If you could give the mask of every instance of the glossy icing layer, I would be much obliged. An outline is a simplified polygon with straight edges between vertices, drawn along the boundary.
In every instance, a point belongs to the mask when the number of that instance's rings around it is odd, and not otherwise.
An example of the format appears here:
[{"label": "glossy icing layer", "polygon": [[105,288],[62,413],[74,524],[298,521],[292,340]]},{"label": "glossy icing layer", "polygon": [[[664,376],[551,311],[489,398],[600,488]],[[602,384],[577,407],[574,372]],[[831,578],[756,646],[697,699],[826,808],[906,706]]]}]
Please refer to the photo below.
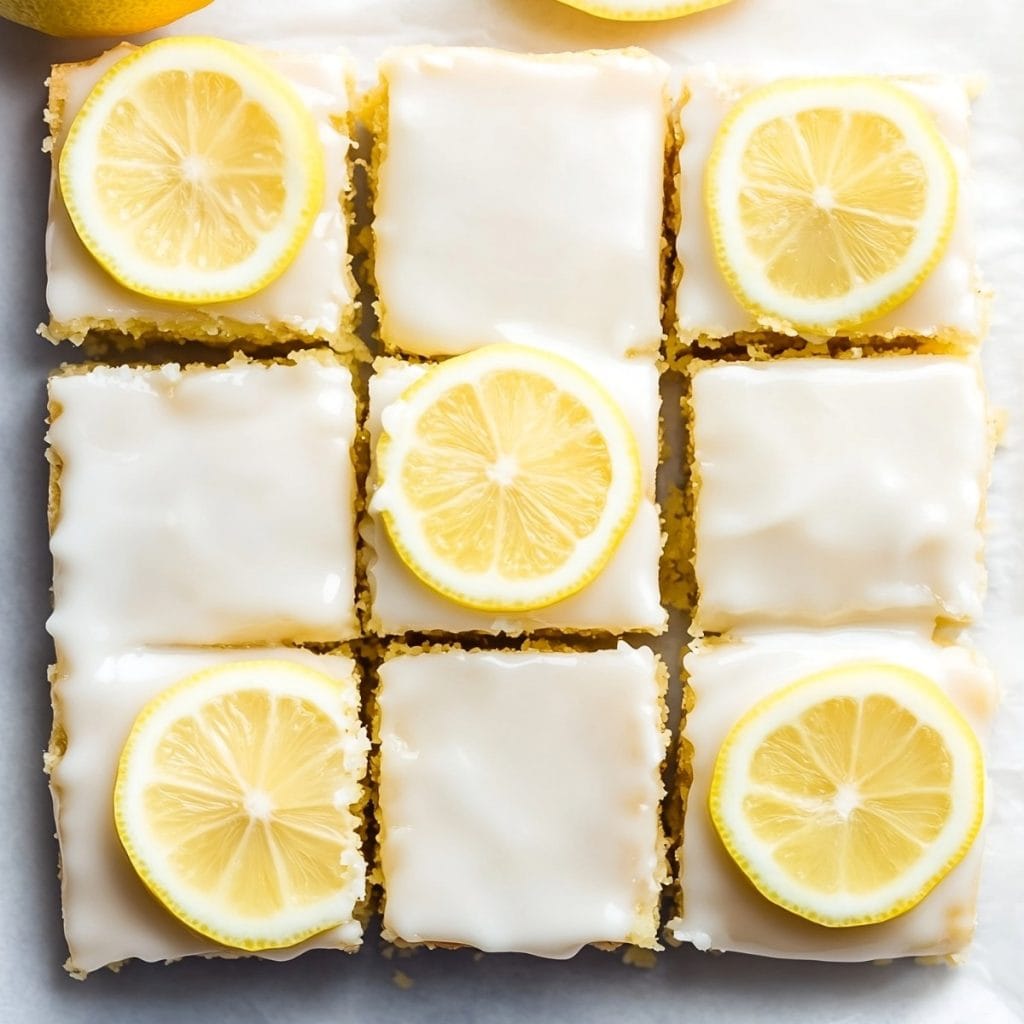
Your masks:
[{"label": "glossy icing layer", "polygon": [[[344,760],[352,775],[344,797],[352,805],[360,803],[368,744],[359,719],[359,689],[354,664],[348,657],[315,654],[292,648],[268,648],[253,650],[125,650],[109,654],[88,648],[76,648],[73,663],[55,679],[55,708],[60,734],[66,738],[66,749],[52,769],[51,782],[61,854],[61,879],[64,925],[70,952],[69,969],[85,973],[132,957],[147,961],[169,960],[189,955],[241,955],[195,933],[162,908],[143,886],[119,844],[113,820],[113,790],[119,756],[136,716],[151,698],[188,675],[214,665],[241,660],[285,659],[318,670],[344,682],[352,735]],[[356,949],[361,941],[362,925],[355,919],[287,949],[261,951],[259,957],[285,961],[313,948]],[[353,912],[364,895],[366,869],[361,857],[347,865],[352,877],[349,895]]]},{"label": "glossy icing layer", "polygon": [[[618,400],[636,436],[642,465],[643,493],[637,513],[610,562],[591,584],[573,596],[548,607],[506,618],[460,606],[429,588],[408,569],[395,552],[383,524],[373,516],[365,518],[359,530],[368,547],[368,579],[371,596],[371,629],[382,634],[439,630],[451,632],[522,633],[544,629],[624,631],[639,630],[660,633],[668,620],[660,601],[659,570],[662,536],[659,513],[654,494],[658,455],[660,400],[657,369],[645,360],[627,363],[590,357],[585,368]],[[377,362],[378,372],[370,379],[370,405],[367,423],[372,448],[380,435],[382,410],[400,399],[401,393],[425,372],[425,367],[385,359]],[[374,474],[372,466],[367,483],[372,493]]]},{"label": "glossy icing layer", "polygon": [[[351,145],[346,126],[350,111],[347,80],[352,68],[342,54],[287,54],[266,52],[268,63],[288,80],[316,121],[324,156],[325,182],[323,204],[305,243],[285,273],[259,292],[243,299],[196,308],[185,307],[134,293],[109,277],[80,241],[63,203],[55,175],[52,184],[46,241],[47,263],[47,301],[52,321],[61,326],[91,320],[115,327],[142,326],[179,335],[225,340],[246,335],[237,325],[255,325],[280,335],[281,342],[300,336],[339,342],[353,313],[354,291],[349,269],[347,217],[341,201],[350,189],[348,155]],[[130,47],[124,43],[89,63],[57,67],[66,93],[53,148],[54,166],[70,124],[96,82]]]},{"label": "glossy icing layer", "polygon": [[387,96],[386,128],[375,203],[375,269],[382,311],[381,334],[386,345],[424,355],[452,354],[501,340],[543,346],[549,339],[612,356],[658,351],[661,339],[661,260],[664,159],[667,128],[666,65],[640,50],[535,56],[483,49],[415,47],[390,51],[380,63]]},{"label": "glossy icing layer", "polygon": [[310,356],[289,365],[234,361],[220,368],[166,366],[156,369],[98,367],[51,378],[50,395],[55,415],[48,437],[59,462],[59,509],[52,540],[55,610],[48,624],[60,658],[77,658],[94,646],[269,643],[287,641],[339,641],[355,635],[354,527],[355,483],[351,452],[355,431],[355,402],[348,369]]},{"label": "glossy icing layer", "polygon": [[968,945],[974,929],[976,895],[983,843],[977,839],[963,860],[913,910],[884,923],[848,928],[827,928],[790,913],[763,898],[732,861],[721,842],[707,811],[710,783],[717,754],[732,726],[758,701],[806,675],[852,661],[882,661],[905,666],[930,677],[949,696],[982,739],[985,735],[997,701],[996,685],[987,667],[966,647],[937,645],[911,632],[891,630],[850,630],[795,632],[752,632],[735,641],[694,642],[683,663],[695,704],[687,714],[683,736],[692,744],[692,783],[686,803],[681,878],[683,913],[668,925],[670,936],[703,949],[744,952],[767,956],[830,961],[861,961],[911,956],[942,956],[955,954]]},{"label": "glossy icing layer", "polygon": [[381,855],[385,892],[383,937],[414,943],[457,943],[488,951],[519,951],[552,958],[572,957],[584,944],[631,942],[650,947],[656,946],[657,906],[663,871],[659,826],[660,768],[668,735],[662,728],[658,665],[651,651],[620,644],[617,650],[582,654],[454,651],[400,656],[383,663],[379,699],[381,747],[380,790]]},{"label": "glossy icing layer", "polygon": [[696,627],[715,632],[746,623],[788,622],[798,626],[871,620],[930,622],[935,619],[968,620],[980,614],[984,576],[981,522],[990,458],[990,429],[980,375],[974,363],[931,355],[852,360],[800,358],[763,363],[703,364],[693,371],[691,403],[696,494],[695,565],[699,594]]},{"label": "glossy icing layer", "polygon": [[[735,333],[759,330],[756,319],[736,299],[716,263],[703,198],[705,169],[717,131],[729,111],[744,93],[769,81],[768,76],[707,66],[688,70],[683,78],[686,101],[680,116],[684,141],[677,164],[681,178],[682,221],[676,247],[682,270],[677,296],[677,316],[680,339],[684,342],[700,337],[723,338]],[[854,335],[911,335],[977,342],[983,332],[984,310],[975,264],[971,220],[969,141],[970,99],[962,78],[921,77],[893,79],[897,84],[919,100],[931,114],[952,155],[960,181],[956,223],[946,254],[917,291],[903,303],[878,319],[859,326]]]}]

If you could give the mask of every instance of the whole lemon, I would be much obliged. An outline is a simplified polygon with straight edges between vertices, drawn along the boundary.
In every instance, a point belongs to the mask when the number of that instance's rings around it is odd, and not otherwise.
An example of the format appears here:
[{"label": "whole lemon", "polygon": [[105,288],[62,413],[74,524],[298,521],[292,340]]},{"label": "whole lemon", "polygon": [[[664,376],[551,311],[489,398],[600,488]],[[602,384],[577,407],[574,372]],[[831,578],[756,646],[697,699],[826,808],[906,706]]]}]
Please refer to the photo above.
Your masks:
[{"label": "whole lemon", "polygon": [[212,0],[0,0],[0,16],[51,35],[65,37],[128,36],[163,26],[208,4]]}]

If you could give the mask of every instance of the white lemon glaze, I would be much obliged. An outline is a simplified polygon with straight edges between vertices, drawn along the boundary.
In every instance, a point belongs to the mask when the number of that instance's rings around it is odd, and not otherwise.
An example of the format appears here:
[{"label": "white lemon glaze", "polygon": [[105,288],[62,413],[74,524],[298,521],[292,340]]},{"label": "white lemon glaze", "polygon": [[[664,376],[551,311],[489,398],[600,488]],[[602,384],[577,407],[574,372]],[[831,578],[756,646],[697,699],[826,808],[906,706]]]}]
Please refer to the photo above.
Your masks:
[{"label": "white lemon glaze", "polygon": [[[47,303],[53,320],[63,325],[90,318],[126,324],[130,321],[144,322],[178,336],[182,322],[203,335],[234,337],[224,320],[266,327],[283,335],[337,339],[354,302],[348,267],[348,227],[341,199],[349,190],[348,152],[352,144],[344,126],[350,109],[346,81],[352,69],[349,59],[340,53],[292,54],[262,52],[270,65],[288,80],[316,121],[324,158],[325,183],[322,207],[306,240],[292,264],[270,285],[246,298],[203,307],[184,307],[138,294],[119,284],[96,262],[80,240],[63,203],[55,175],[51,181],[49,220],[46,235],[47,273]],[[65,77],[68,89],[60,130],[54,140],[54,166],[70,124],[96,82],[130,47],[123,43],[87,65],[75,65]]]},{"label": "white lemon glaze", "polygon": [[849,928],[829,928],[809,922],[774,905],[759,894],[731,860],[715,830],[706,805],[716,756],[731,727],[759,700],[809,674],[852,661],[883,661],[911,668],[937,682],[984,741],[997,700],[996,685],[988,669],[974,653],[963,646],[940,646],[910,631],[858,629],[838,631],[751,631],[732,641],[694,642],[683,663],[694,697],[694,708],[688,712],[683,734],[692,747],[692,782],[685,815],[681,878],[684,912],[667,926],[670,936],[702,948],[786,958],[834,961],[860,961],[911,956],[955,955],[969,943],[974,928],[976,895],[983,843],[979,837],[961,862],[914,909],[885,923]]},{"label": "white lemon glaze", "polygon": [[[515,634],[543,629],[663,632],[668,619],[659,592],[659,564],[662,542],[660,514],[654,497],[658,455],[660,402],[657,368],[647,361],[624,362],[594,357],[587,359],[586,370],[617,399],[636,436],[641,463],[643,492],[636,515],[608,564],[592,583],[576,594],[548,607],[505,617],[460,606],[427,587],[397,556],[382,522],[372,514],[361,521],[360,532],[368,547],[368,577],[372,612],[371,627],[380,634],[397,634],[409,631],[485,632]],[[370,382],[370,400],[367,424],[372,449],[380,435],[382,414],[401,397],[401,393],[425,372],[426,366],[381,359]],[[375,473],[372,465],[367,484],[372,495]]]},{"label": "white lemon glaze", "polygon": [[388,97],[386,140],[375,205],[375,269],[382,311],[382,338],[387,345],[426,355],[452,354],[497,341],[543,344],[547,338],[610,355],[658,351],[661,339],[661,257],[667,66],[640,50],[542,56],[513,54],[489,49],[413,47],[393,50],[380,63]]},{"label": "white lemon glaze", "polygon": [[695,486],[695,563],[699,594],[696,628],[715,632],[745,623],[788,622],[805,625],[882,620],[893,622],[971,619],[979,614],[984,580],[981,519],[990,458],[990,429],[979,371],[974,363],[945,357],[909,356],[862,360],[787,359],[766,363],[707,364],[694,369],[692,399]]},{"label": "white lemon glaze", "polygon": [[398,656],[380,668],[381,778],[380,785],[381,855],[385,887],[384,938],[416,943],[458,943],[489,951],[517,951],[565,959],[590,942],[655,942],[655,915],[661,875],[658,821],[661,786],[659,767],[668,737],[661,724],[656,660],[650,650],[620,644],[616,650],[580,654],[512,652],[444,652]]},{"label": "white lemon glaze", "polygon": [[78,658],[99,645],[114,650],[133,644],[225,644],[343,640],[355,635],[354,524],[355,484],[351,452],[355,431],[355,401],[348,369],[301,356],[293,365],[235,361],[219,368],[97,368],[50,379],[50,397],[59,410],[47,436],[61,463],[59,516],[52,537],[55,610],[48,623],[60,658]]},{"label": "white lemon glaze", "polygon": [[[717,131],[729,111],[744,93],[771,80],[766,74],[707,66],[690,69],[683,76],[685,103],[680,116],[684,141],[679,156],[682,220],[675,247],[683,270],[677,293],[677,316],[680,339],[685,342],[701,337],[722,338],[735,333],[759,330],[756,320],[732,293],[716,262],[704,204],[704,172]],[[910,335],[978,340],[983,331],[984,310],[975,263],[971,215],[969,140],[970,98],[963,78],[934,76],[892,79],[926,107],[948,146],[959,177],[958,210],[953,234],[944,256],[923,283],[904,303],[877,319],[859,326],[855,335]]]},{"label": "white lemon glaze", "polygon": [[[354,726],[358,725],[359,692],[354,663],[347,656],[315,654],[291,647],[242,650],[125,650],[106,654],[96,647],[76,648],[73,660],[55,679],[56,713],[67,740],[67,750],[52,769],[51,784],[61,855],[61,883],[64,923],[70,954],[68,969],[84,973],[131,958],[154,962],[194,955],[238,956],[240,952],[217,945],[179,922],[148,893],[120,846],[113,821],[113,788],[120,754],[135,718],[149,700],[184,677],[205,668],[237,660],[285,659],[318,670],[346,683],[348,711]],[[361,941],[362,925],[355,919],[287,949],[260,951],[260,957],[285,961],[313,948],[356,949]],[[345,758],[355,769],[343,796],[350,804],[359,801],[368,745],[363,729],[358,727]],[[353,911],[365,893],[365,867],[361,859],[351,863],[350,905]]]}]

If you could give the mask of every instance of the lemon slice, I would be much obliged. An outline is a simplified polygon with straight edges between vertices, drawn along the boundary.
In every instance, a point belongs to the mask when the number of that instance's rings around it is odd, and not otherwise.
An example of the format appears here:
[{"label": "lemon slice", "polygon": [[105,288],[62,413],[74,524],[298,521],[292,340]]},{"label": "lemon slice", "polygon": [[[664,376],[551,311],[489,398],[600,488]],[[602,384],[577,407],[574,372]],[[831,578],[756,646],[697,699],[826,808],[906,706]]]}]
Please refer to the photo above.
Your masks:
[{"label": "lemon slice", "polygon": [[903,302],[921,283],[942,256],[953,229],[958,181],[950,153],[926,109],[911,95],[884,80],[869,78],[787,79],[749,92],[738,102],[719,129],[706,170],[705,193],[715,255],[734,294],[768,327],[829,335],[874,319]]},{"label": "lemon slice", "polygon": [[595,2],[588,0],[560,0],[563,4],[602,18],[618,21],[650,21],[665,20],[679,17],[726,4],[731,0],[690,0],[690,2],[665,2],[665,0],[599,0]]},{"label": "lemon slice", "polygon": [[66,37],[128,36],[148,31],[165,25],[208,4],[212,0],[117,0],[116,4],[107,0],[0,0],[0,16],[52,35]]},{"label": "lemon slice", "polygon": [[268,660],[231,663],[195,674],[154,698],[137,718],[121,755],[114,793],[115,823],[120,840],[140,878],[161,904],[192,929],[223,945],[251,951],[287,947],[349,920],[364,888],[358,816],[350,810],[359,800],[367,746],[354,696],[338,680],[290,662]]},{"label": "lemon slice", "polygon": [[323,154],[314,120],[289,83],[255,55],[237,45],[210,38],[174,37],[156,41],[122,58],[99,80],[71,125],[59,162],[60,186],[69,215],[84,245],[109,274],[131,290],[160,299],[196,304],[238,299],[262,289],[285,270],[301,247],[322,204],[324,185]]},{"label": "lemon slice", "polygon": [[963,858],[980,830],[984,808],[984,765],[978,739],[954,705],[931,680],[905,668],[886,664],[851,664],[803,679],[756,705],[730,732],[717,758],[710,793],[710,814],[728,852],[754,885],[769,900],[809,920],[835,928],[874,923],[896,917],[915,906]]},{"label": "lemon slice", "polygon": [[526,347],[493,344],[434,366],[386,410],[376,452],[378,486],[371,508],[380,513],[399,556],[417,576],[436,591],[465,606],[497,613],[546,607],[584,588],[605,566],[634,516],[642,489],[636,440],[618,405],[593,378],[566,359]]}]

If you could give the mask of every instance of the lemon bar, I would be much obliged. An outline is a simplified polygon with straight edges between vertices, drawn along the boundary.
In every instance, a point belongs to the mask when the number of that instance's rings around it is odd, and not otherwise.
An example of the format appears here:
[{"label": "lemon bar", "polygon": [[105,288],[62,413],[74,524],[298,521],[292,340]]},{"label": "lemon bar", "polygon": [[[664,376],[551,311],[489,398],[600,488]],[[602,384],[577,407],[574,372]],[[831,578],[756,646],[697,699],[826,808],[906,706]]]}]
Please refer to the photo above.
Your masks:
[{"label": "lemon bar", "polygon": [[966,622],[979,615],[985,579],[982,522],[994,433],[976,363],[933,354],[854,359],[798,358],[748,362],[693,362],[689,406],[693,449],[691,471],[695,522],[696,630],[719,632],[754,622],[820,625],[868,621],[915,622],[929,626],[937,620]]},{"label": "lemon bar", "polygon": [[[396,635],[408,632],[504,634],[513,635],[544,631],[624,633],[634,632],[662,633],[668,618],[660,600],[659,565],[663,537],[655,490],[659,442],[660,399],[657,368],[647,360],[621,361],[594,357],[587,361],[587,370],[618,402],[636,438],[642,473],[642,494],[637,513],[607,565],[584,589],[551,605],[531,611],[497,614],[462,606],[425,585],[401,559],[372,500],[377,476],[372,454],[368,483],[370,513],[361,521],[360,532],[366,562],[370,612],[369,630],[378,635]],[[423,376],[428,365],[384,357],[376,360],[369,386],[370,397],[367,425],[372,452],[381,434],[383,420],[400,401],[404,391]]]},{"label": "lemon bar", "polygon": [[200,340],[211,345],[239,347],[325,343],[347,354],[357,353],[355,285],[350,269],[348,198],[351,190],[350,161],[354,120],[351,100],[353,73],[349,59],[339,53],[295,54],[257,51],[291,85],[314,118],[323,152],[325,181],[322,203],[313,227],[294,260],[277,279],[249,297],[197,307],[148,297],[122,286],[99,265],[80,240],[62,199],[56,169],[71,123],[101,76],[135,47],[124,43],[91,61],[53,66],[47,114],[51,135],[46,145],[54,160],[46,240],[48,321],[41,332],[52,341],[68,339],[79,345],[88,338],[122,347],[150,340]]},{"label": "lemon bar", "polygon": [[551,958],[568,958],[585,945],[657,947],[659,898],[666,868],[658,807],[663,791],[660,768],[667,743],[664,706],[665,668],[650,650],[620,643],[616,649],[584,653],[436,650],[394,654],[381,665],[378,697],[380,754],[379,849],[384,896],[382,937],[401,944],[460,945],[487,951],[518,951]]},{"label": "lemon bar", "polygon": [[688,942],[704,950],[735,951],[774,957],[830,961],[865,961],[909,957],[954,957],[969,944],[975,926],[975,904],[983,842],[976,838],[961,861],[912,909],[883,922],[849,927],[826,927],[779,907],[759,893],[729,857],[709,813],[709,792],[716,759],[730,730],[755,704],[808,675],[851,663],[885,663],[919,673],[938,685],[982,742],[997,701],[996,686],[988,668],[965,646],[940,646],[911,631],[852,629],[835,631],[764,631],[734,640],[694,641],[683,662],[691,694],[683,732],[687,753],[687,777],[693,777],[685,801],[679,887],[681,911],[668,925],[668,934],[675,942]]},{"label": "lemon bar", "polygon": [[484,344],[503,341],[543,346],[547,338],[611,356],[658,352],[661,342],[664,168],[668,137],[667,66],[642,50],[526,55],[476,48],[411,47],[392,50],[380,60],[380,86],[369,98],[367,116],[375,131],[374,259],[382,340],[387,349],[432,356],[463,352]]},{"label": "lemon bar", "polygon": [[[678,267],[675,299],[678,342],[684,351],[694,341],[709,345],[757,344],[763,326],[735,297],[718,265],[705,208],[705,172],[716,136],[737,102],[751,90],[772,81],[768,75],[702,65],[684,73],[680,129],[683,140],[677,165],[681,217],[676,244]],[[890,80],[920,102],[931,117],[952,158],[959,179],[957,207],[952,235],[943,256],[912,295],[891,311],[842,334],[862,340],[903,339],[924,348],[962,350],[976,346],[985,330],[986,297],[975,262],[971,212],[969,145],[970,95],[966,80],[954,76],[898,77]]]},{"label": "lemon bar", "polygon": [[257,362],[238,356],[222,366],[67,367],[50,378],[53,554],[55,610],[49,623],[60,656],[84,636],[115,637],[119,643],[185,645],[342,641],[359,632],[355,604],[355,475],[352,458],[357,416],[350,372],[328,350],[303,351],[276,362]]},{"label": "lemon bar", "polygon": [[[342,654],[316,654],[296,648],[265,648],[258,650],[161,650],[127,649],[110,652],[103,645],[88,641],[77,647],[68,667],[55,671],[53,695],[55,716],[53,737],[47,759],[59,838],[64,926],[70,953],[67,969],[79,977],[104,966],[119,966],[124,960],[168,961],[191,955],[238,956],[243,952],[221,946],[184,925],[150,895],[121,848],[114,825],[113,792],[119,757],[135,718],[152,697],[197,671],[241,660],[283,659],[319,671],[343,683],[351,732],[344,759],[350,774],[344,790],[356,822],[366,798],[363,782],[368,744],[359,720],[359,685],[354,662]],[[355,951],[361,943],[366,867],[361,850],[361,823],[343,868],[351,914],[346,922],[289,948],[263,950],[257,955],[276,960],[288,960],[310,949],[325,948]]]}]

